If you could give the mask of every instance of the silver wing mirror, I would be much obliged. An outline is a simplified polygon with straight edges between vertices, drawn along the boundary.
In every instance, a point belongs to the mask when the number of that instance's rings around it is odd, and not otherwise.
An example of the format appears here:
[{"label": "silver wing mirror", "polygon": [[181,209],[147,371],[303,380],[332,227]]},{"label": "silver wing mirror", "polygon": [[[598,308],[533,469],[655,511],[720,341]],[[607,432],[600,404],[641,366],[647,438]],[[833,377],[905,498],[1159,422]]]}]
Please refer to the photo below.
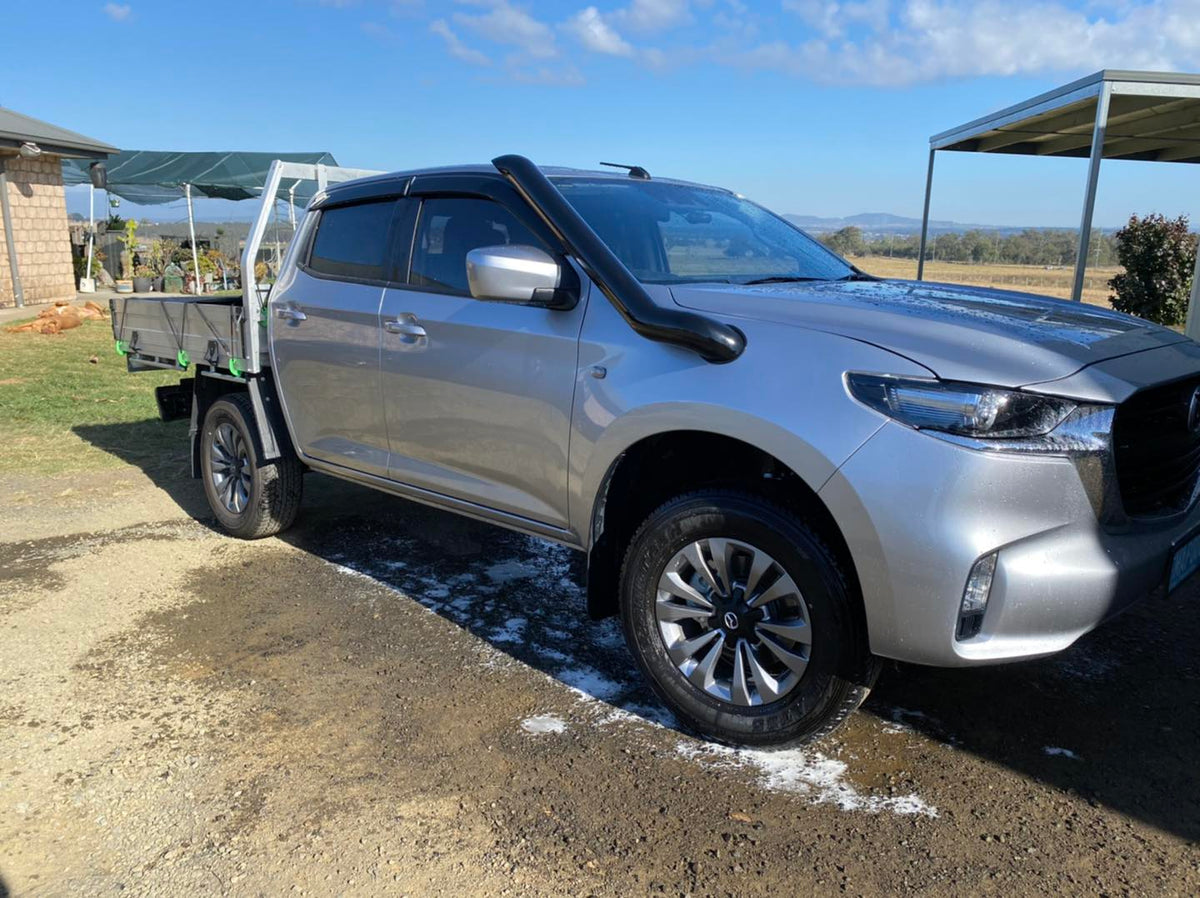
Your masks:
[{"label": "silver wing mirror", "polygon": [[467,278],[472,297],[482,300],[519,303],[553,309],[569,309],[574,307],[578,299],[578,284],[573,270],[540,248],[527,245],[499,245],[478,248],[468,252],[466,258]]}]

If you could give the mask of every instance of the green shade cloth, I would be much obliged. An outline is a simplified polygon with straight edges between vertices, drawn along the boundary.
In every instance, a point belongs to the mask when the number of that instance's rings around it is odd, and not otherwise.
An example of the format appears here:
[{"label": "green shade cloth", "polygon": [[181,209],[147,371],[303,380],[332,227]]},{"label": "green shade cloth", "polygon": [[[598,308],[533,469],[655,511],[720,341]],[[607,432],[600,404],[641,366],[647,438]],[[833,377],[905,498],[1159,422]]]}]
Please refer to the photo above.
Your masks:
[{"label": "green shade cloth", "polygon": [[[256,199],[260,197],[270,165],[274,160],[334,166],[338,164],[329,152],[297,153],[244,152],[177,152],[128,150],[110,156],[106,162],[109,192],[133,203],[149,205],[168,203],[184,197],[184,185],[190,183],[193,195],[232,200]],[[88,184],[91,159],[63,159],[63,176],[66,185]],[[278,198],[286,200],[294,184],[297,204],[305,204],[316,190],[316,182],[285,179],[280,186]]]}]

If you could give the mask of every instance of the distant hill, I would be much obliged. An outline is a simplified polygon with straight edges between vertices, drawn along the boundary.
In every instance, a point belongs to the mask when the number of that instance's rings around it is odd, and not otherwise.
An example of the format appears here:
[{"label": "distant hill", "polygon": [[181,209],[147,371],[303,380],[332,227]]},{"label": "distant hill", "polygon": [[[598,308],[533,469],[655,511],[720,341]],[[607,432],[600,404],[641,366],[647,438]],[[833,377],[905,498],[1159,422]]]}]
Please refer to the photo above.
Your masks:
[{"label": "distant hill", "polygon": [[[920,234],[921,219],[880,212],[858,214],[843,218],[826,218],[815,216],[788,214],[783,217],[806,231],[815,234],[829,233],[845,227],[855,226],[861,229],[867,237],[893,234],[898,235]],[[943,220],[930,220],[930,234],[962,232],[976,229],[1004,235],[1022,232],[1026,227],[1010,227],[962,223]],[[1034,227],[1035,231],[1047,228]],[[1051,228],[1047,230],[1060,230]]]}]

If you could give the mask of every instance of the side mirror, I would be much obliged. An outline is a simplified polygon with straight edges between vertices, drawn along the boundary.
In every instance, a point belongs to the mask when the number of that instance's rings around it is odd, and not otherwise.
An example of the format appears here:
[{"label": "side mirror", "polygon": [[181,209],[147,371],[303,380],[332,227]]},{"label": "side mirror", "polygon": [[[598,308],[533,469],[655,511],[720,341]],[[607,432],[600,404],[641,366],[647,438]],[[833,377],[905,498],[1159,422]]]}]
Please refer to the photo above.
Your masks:
[{"label": "side mirror", "polygon": [[573,270],[559,262],[541,248],[525,245],[500,245],[477,248],[468,252],[466,258],[467,279],[472,297],[481,300],[519,303],[553,309],[571,309],[577,304],[579,292]]}]

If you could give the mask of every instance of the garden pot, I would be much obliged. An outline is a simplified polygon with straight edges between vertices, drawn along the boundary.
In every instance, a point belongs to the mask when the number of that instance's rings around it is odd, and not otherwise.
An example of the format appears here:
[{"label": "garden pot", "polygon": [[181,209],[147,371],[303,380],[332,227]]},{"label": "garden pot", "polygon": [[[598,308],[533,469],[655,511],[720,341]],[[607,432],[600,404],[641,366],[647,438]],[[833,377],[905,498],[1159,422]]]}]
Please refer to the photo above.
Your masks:
[{"label": "garden pot", "polygon": [[124,279],[119,279],[115,281],[116,293],[133,293],[133,285],[132,281]]},{"label": "garden pot", "polygon": [[152,285],[154,292],[163,292],[164,286],[164,277],[160,276],[153,279]]},{"label": "garden pot", "polygon": [[132,282],[133,288],[133,292],[138,293],[146,293],[151,292],[152,279],[148,277],[134,277]]}]

